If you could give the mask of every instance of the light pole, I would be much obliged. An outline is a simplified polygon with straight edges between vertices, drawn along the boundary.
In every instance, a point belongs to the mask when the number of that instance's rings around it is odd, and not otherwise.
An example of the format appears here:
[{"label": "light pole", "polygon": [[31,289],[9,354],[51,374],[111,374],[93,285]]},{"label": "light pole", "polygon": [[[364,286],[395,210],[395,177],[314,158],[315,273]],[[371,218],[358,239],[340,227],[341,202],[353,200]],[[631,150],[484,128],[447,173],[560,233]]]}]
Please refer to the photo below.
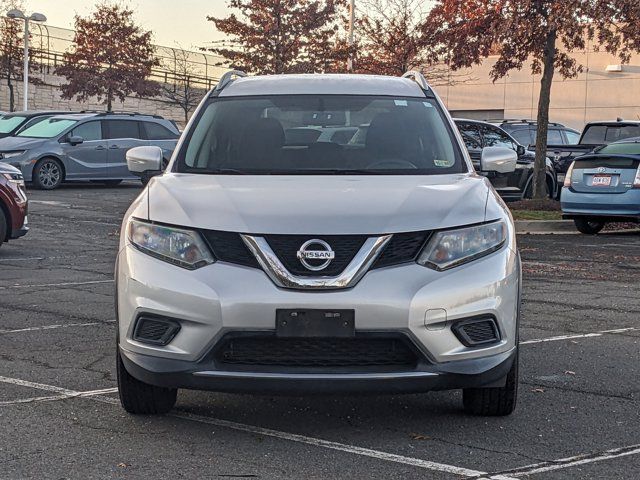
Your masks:
[{"label": "light pole", "polygon": [[47,21],[46,16],[40,13],[33,13],[27,17],[21,10],[15,9],[11,9],[6,15],[8,18],[24,20],[25,24],[24,33],[24,48],[23,71],[23,110],[28,110],[28,92],[29,70],[29,21],[42,22]]},{"label": "light pole", "polygon": [[353,51],[352,51],[354,43],[354,33],[355,11],[355,0],[350,0],[349,19],[349,33],[348,42],[350,50],[348,59],[347,68],[348,72],[353,73]]}]

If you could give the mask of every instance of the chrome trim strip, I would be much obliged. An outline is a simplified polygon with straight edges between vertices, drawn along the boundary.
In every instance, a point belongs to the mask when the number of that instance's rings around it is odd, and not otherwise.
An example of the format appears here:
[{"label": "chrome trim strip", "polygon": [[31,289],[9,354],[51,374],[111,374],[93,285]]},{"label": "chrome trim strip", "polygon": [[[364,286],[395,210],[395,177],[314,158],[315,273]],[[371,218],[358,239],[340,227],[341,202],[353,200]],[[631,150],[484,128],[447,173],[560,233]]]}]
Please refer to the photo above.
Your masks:
[{"label": "chrome trim strip", "polygon": [[384,380],[391,379],[412,378],[416,379],[421,378],[436,377],[440,374],[433,372],[415,372],[361,373],[329,374],[310,374],[258,372],[241,372],[219,371],[199,371],[192,374],[197,377],[224,378],[240,378],[263,379],[314,380]]},{"label": "chrome trim strip", "polygon": [[264,237],[241,234],[241,238],[253,254],[264,271],[278,287],[292,289],[342,289],[352,287],[364,276],[391,238],[392,234],[375,237],[369,237],[352,260],[340,275],[333,277],[324,276],[314,277],[304,277],[292,275],[280,261]]}]

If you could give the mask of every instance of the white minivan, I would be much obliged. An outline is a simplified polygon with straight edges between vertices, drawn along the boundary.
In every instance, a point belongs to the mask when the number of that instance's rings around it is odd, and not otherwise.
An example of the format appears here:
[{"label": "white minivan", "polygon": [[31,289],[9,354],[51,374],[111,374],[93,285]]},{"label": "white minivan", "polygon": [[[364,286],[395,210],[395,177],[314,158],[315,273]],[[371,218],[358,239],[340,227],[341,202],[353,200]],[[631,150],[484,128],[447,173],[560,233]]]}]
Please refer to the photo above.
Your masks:
[{"label": "white minivan", "polygon": [[[401,78],[360,75],[294,75],[250,76],[230,71],[201,103],[182,136],[165,173],[155,176],[125,214],[116,266],[118,335],[117,366],[120,400],[128,413],[165,413],[174,406],[179,388],[232,392],[281,394],[326,393],[403,393],[462,388],[465,411],[483,415],[507,415],[515,408],[518,378],[518,328],[521,271],[513,224],[508,209],[485,178],[476,174],[457,130],[441,101],[419,72],[410,72]],[[129,169],[139,174],[161,173],[162,153],[158,147],[136,147],[127,153]],[[510,149],[487,147],[482,153],[482,171],[508,172],[515,168],[516,154]]]}]

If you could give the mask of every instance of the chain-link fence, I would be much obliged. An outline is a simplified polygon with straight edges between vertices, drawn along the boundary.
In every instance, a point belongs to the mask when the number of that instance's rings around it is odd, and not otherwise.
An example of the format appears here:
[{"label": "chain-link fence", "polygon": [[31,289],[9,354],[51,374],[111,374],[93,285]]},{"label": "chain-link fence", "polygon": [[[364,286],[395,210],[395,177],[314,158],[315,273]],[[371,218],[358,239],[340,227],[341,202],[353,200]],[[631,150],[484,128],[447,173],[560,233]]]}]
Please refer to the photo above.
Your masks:
[{"label": "chain-link fence", "polygon": [[[174,83],[188,75],[190,85],[195,88],[201,88],[210,89],[218,80],[225,69],[219,65],[225,61],[220,57],[203,53],[162,46],[156,46],[156,55],[160,61],[160,66],[154,67],[150,79],[163,83]],[[40,66],[42,73],[53,74],[56,67],[63,63],[63,56],[72,46],[74,35],[74,30],[33,23],[30,25],[31,39],[31,47],[33,48],[34,62]]]}]

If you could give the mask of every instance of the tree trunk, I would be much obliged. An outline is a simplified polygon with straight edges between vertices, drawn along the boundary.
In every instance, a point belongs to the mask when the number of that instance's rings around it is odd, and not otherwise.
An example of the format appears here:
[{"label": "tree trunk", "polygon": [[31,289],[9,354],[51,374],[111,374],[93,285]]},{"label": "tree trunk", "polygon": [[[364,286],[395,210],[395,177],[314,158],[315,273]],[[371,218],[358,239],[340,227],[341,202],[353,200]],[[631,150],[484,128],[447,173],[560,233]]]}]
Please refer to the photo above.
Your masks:
[{"label": "tree trunk", "polygon": [[113,96],[111,88],[109,88],[107,94],[107,112],[111,112],[112,110],[112,104]]},{"label": "tree trunk", "polygon": [[7,79],[7,83],[9,90],[9,112],[13,112],[15,108],[15,103],[14,86],[11,80],[10,74],[9,74]]},{"label": "tree trunk", "polygon": [[537,133],[534,168],[533,179],[533,198],[539,199],[543,198],[547,195],[546,186],[546,161],[549,112],[551,90],[555,66],[557,30],[551,29],[547,34],[543,60],[543,71],[538,105],[537,122]]}]

